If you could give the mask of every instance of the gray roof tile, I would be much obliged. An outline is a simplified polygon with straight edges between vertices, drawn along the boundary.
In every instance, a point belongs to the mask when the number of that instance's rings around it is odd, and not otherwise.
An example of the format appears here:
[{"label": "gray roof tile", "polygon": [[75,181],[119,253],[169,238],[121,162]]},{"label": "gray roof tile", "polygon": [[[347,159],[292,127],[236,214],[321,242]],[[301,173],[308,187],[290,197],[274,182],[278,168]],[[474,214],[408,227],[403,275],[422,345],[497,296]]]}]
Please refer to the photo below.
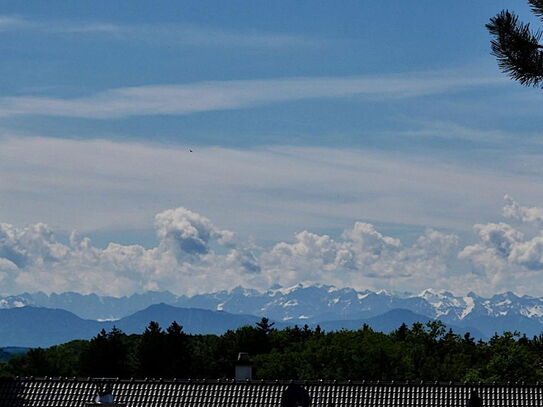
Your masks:
[{"label": "gray roof tile", "polygon": [[[196,381],[154,380],[73,379],[65,378],[0,378],[0,407],[82,407],[93,401],[97,387],[111,382],[116,402],[125,404],[129,407],[255,407],[281,406],[281,396],[291,382],[279,381],[262,381],[244,382],[209,380]],[[543,386],[518,384],[512,385],[485,385],[442,383],[368,382],[344,382],[340,383],[319,381],[320,382],[296,382],[308,392],[312,401],[311,406],[326,407],[369,406],[382,407],[408,407],[428,406],[464,407],[472,389],[477,389],[485,407],[543,407]]]}]

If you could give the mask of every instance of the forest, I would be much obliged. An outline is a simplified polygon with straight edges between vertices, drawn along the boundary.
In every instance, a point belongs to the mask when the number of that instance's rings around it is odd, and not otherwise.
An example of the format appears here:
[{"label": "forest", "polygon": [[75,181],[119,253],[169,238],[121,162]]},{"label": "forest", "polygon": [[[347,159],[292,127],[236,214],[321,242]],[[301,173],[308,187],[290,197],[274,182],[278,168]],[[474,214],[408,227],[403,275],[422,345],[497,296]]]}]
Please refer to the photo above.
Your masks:
[{"label": "forest", "polygon": [[418,381],[491,382],[537,382],[543,380],[543,335],[528,338],[516,332],[497,334],[487,341],[476,341],[469,333],[462,336],[446,329],[440,321],[434,321],[426,324],[416,323],[409,327],[404,324],[389,334],[374,331],[367,324],[355,331],[339,331],[325,332],[318,327],[312,329],[307,326],[276,330],[265,317],[254,326],[247,326],[219,335],[189,335],[184,332],[182,326],[175,322],[165,329],[152,321],[141,335],[127,335],[115,328],[108,332],[103,330],[90,340],[79,340],[45,349],[37,348],[0,363],[0,376],[38,376],[146,378],[233,378],[234,365],[238,352],[249,352],[254,368],[254,377],[258,379],[399,380]]}]

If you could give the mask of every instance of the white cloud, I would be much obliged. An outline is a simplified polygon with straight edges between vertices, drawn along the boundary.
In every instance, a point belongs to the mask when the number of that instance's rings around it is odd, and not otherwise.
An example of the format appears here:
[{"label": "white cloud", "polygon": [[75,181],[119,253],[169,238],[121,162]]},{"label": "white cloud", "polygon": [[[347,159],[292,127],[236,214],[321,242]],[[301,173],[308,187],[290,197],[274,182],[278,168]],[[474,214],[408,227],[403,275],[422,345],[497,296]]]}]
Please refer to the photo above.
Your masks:
[{"label": "white cloud", "polygon": [[494,269],[499,270],[504,268],[514,248],[522,241],[524,237],[522,233],[506,223],[489,223],[487,224],[475,224],[474,229],[480,238],[479,243],[465,247],[459,255],[461,259],[471,259],[474,263],[487,269]]},{"label": "white cloud", "polygon": [[[277,282],[285,286],[300,281],[417,291],[430,286],[454,291],[474,289],[482,294],[507,289],[533,294],[543,265],[538,208],[525,208],[508,198],[504,212],[512,223],[492,223],[499,211],[499,198],[506,190],[532,201],[543,201],[538,187],[541,178],[515,174],[503,165],[503,173],[437,162],[427,157],[389,155],[371,151],[300,147],[281,147],[240,150],[199,147],[192,153],[181,147],[141,144],[20,137],[0,137],[0,218],[13,224],[0,226],[0,274],[3,290],[99,291],[114,294],[161,288],[182,292],[208,291],[240,284],[264,289]],[[73,234],[68,244],[52,233],[65,234],[74,228],[82,231],[83,235],[97,230],[118,231],[155,228],[157,244],[94,244]],[[375,223],[433,226],[414,241],[383,232]],[[476,222],[477,242],[466,246],[454,234],[439,232],[435,228],[468,228]],[[214,222],[197,213],[183,208],[163,210],[181,205],[208,215]],[[252,234],[259,246],[247,240]],[[345,233],[322,233],[344,229]],[[474,266],[473,274],[466,259]]]},{"label": "white cloud", "polygon": [[228,231],[221,231],[215,228],[209,220],[199,215],[184,208],[179,208],[164,211],[158,214],[155,218],[155,225],[158,237],[165,249],[177,254],[177,256],[183,256],[184,254],[195,255],[207,254],[210,250],[209,245],[212,239],[216,239],[220,244],[228,244],[233,238],[233,233]]},{"label": "white cloud", "polygon": [[28,22],[25,20],[21,18],[13,16],[8,16],[2,15],[4,16],[0,16],[0,31],[8,31],[22,28],[28,26]]},{"label": "white cloud", "polygon": [[457,244],[457,236],[444,234],[433,230],[428,230],[411,246],[404,248],[399,240],[379,233],[372,224],[356,222],[352,229],[346,230],[341,239],[336,240],[327,235],[319,235],[306,231],[296,234],[294,243],[279,242],[270,251],[263,254],[261,260],[264,270],[269,274],[271,282],[289,286],[300,281],[309,283],[324,282],[343,286],[347,285],[359,288],[390,286],[397,283],[406,287],[413,287],[414,281],[417,286],[440,277],[447,271],[446,263]]},{"label": "white cloud", "polygon": [[211,47],[254,48],[270,48],[274,49],[285,48],[316,47],[327,44],[327,41],[308,38],[299,35],[252,31],[230,31],[209,27],[190,25],[183,25],[172,25],[129,27],[124,27],[124,39],[136,39],[140,41],[150,42],[162,46],[166,45],[181,46]]},{"label": "white cloud", "polygon": [[384,134],[391,136],[418,137],[455,140],[465,140],[477,142],[504,142],[518,136],[517,134],[508,134],[502,131],[493,129],[491,130],[485,130],[464,126],[453,122],[433,121],[420,121],[408,120],[405,126],[411,126],[415,125],[417,129],[399,131],[395,133],[389,132]]},{"label": "white cloud", "polygon": [[[407,245],[398,239],[381,233],[371,224],[357,221],[338,238],[305,230],[296,234],[293,242],[279,242],[269,249],[258,247],[239,238],[231,231],[219,228],[208,218],[182,207],[160,212],[155,216],[155,226],[158,242],[155,247],[110,243],[104,248],[95,247],[88,238],[82,238],[73,231],[67,244],[59,242],[50,228],[42,223],[21,227],[0,223],[0,279],[4,293],[40,290],[51,292],[74,291],[119,295],[148,290],[170,290],[174,292],[191,294],[231,288],[236,285],[264,289],[276,284],[288,286],[300,283],[321,283],[372,289],[388,288],[416,291],[429,286],[459,292],[475,290],[484,295],[506,289],[524,293],[533,291],[534,279],[540,280],[543,267],[543,233],[530,238],[506,222],[474,225],[480,241],[462,248],[456,235],[428,229],[411,244]],[[484,273],[472,272],[465,268],[456,269],[457,258],[470,261]]]},{"label": "white cloud", "polygon": [[[475,244],[467,246],[459,253],[459,258],[470,261],[477,267],[484,271],[493,288],[508,289],[521,287],[525,290],[534,290],[533,285],[540,283],[543,269],[543,229],[541,229],[541,219],[542,209],[535,207],[528,208],[520,205],[510,197],[505,195],[506,204],[502,211],[505,217],[522,222],[518,227],[503,222],[497,223],[477,224],[473,227],[480,239]],[[519,229],[523,223],[532,223],[536,226],[535,230],[530,230],[530,234]]]},{"label": "white cloud", "polygon": [[534,223],[538,225],[543,225],[543,208],[533,207],[525,207],[518,204],[513,198],[508,195],[505,195],[506,206],[504,206],[503,211],[504,217],[522,221],[526,223]]},{"label": "white cloud", "polygon": [[505,164],[501,166],[502,172],[434,160],[430,157],[389,154],[368,150],[302,147],[268,147],[240,150],[200,146],[192,153],[180,146],[112,142],[101,140],[86,141],[17,136],[0,138],[0,219],[19,225],[44,222],[57,230],[77,229],[86,233],[98,230],[152,230],[154,214],[181,205],[204,213],[226,228],[238,231],[243,236],[252,235],[260,241],[286,240],[301,230],[346,230],[355,220],[456,229],[468,231],[474,223],[491,222],[500,209],[499,201],[505,191],[531,201],[543,201],[539,176],[514,175]]},{"label": "white cloud", "polygon": [[0,98],[0,115],[6,116],[19,115],[37,115],[107,119],[143,115],[184,115],[209,111],[247,108],[274,103],[310,99],[360,96],[387,99],[406,98],[445,93],[471,88],[498,84],[503,82],[502,78],[460,76],[447,72],[428,72],[382,76],[352,77],[310,77],[256,80],[243,80],[217,81],[178,85],[143,86],[113,89],[88,96],[76,98],[53,98],[29,96]]},{"label": "white cloud", "polygon": [[[444,268],[435,266],[447,258],[443,243],[456,238],[430,230],[411,247],[402,248],[399,240],[381,235],[372,225],[358,222],[338,240],[305,231],[297,234],[295,243],[280,242],[268,251],[238,241],[232,232],[219,229],[208,219],[183,207],[164,211],[156,215],[156,231],[159,241],[158,246],[147,249],[141,246],[111,243],[103,249],[95,247],[88,238],[81,238],[73,232],[69,244],[61,244],[46,225],[38,224],[20,228],[5,224],[0,225],[0,276],[4,292],[18,292],[31,290],[96,292],[117,295],[146,290],[168,289],[178,293],[191,293],[230,288],[238,284],[264,289],[273,284],[292,285],[301,281],[313,283],[320,282],[359,286],[371,280],[398,278],[406,280],[436,278]],[[218,252],[214,247],[223,247]]]},{"label": "white cloud", "polygon": [[35,265],[41,266],[49,262],[57,261],[63,258],[67,252],[65,247],[57,242],[53,237],[53,233],[48,226],[42,223],[35,224],[22,229],[17,229],[11,225],[2,223],[0,226],[0,256],[5,260],[18,267],[23,267]]},{"label": "white cloud", "polygon": [[32,20],[19,16],[0,15],[0,31],[31,31],[43,33],[64,33],[68,34],[79,33],[108,33],[112,34],[121,32],[121,26],[108,23],[78,23],[59,21],[51,21],[45,22]]},{"label": "white cloud", "polygon": [[176,24],[168,23],[131,25],[106,22],[80,22],[57,20],[33,20],[20,16],[0,15],[0,31],[32,32],[41,35],[47,34],[62,35],[80,34],[94,37],[125,41],[133,41],[160,46],[191,46],[200,47],[205,46],[218,47],[253,48],[273,48],[312,47],[327,43],[322,40],[318,41],[301,36],[276,33],[262,32],[254,30],[246,31],[232,31],[210,27],[191,24]]},{"label": "white cloud", "polygon": [[[0,275],[3,292],[20,292],[26,290],[100,292],[116,295],[152,289],[169,289],[179,292],[192,292],[205,290],[207,286],[218,288],[246,280],[250,282],[258,277],[250,276],[260,271],[255,257],[247,247],[233,242],[233,232],[217,229],[209,219],[183,208],[160,212],[156,217],[156,232],[160,242],[156,247],[147,249],[139,245],[123,245],[112,242],[103,249],[95,247],[88,238],[81,238],[74,232],[71,236],[69,244],[60,243],[46,225],[40,224],[19,228],[6,224],[0,224]],[[212,246],[223,247],[225,254],[216,254]]]}]

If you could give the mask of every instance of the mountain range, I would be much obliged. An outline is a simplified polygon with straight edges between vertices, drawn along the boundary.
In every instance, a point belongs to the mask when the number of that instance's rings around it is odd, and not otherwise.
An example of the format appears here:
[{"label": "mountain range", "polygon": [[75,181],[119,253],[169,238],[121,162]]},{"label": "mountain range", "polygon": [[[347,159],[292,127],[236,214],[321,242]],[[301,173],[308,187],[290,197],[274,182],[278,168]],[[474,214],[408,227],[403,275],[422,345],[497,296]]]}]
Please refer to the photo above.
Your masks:
[{"label": "mountain range", "polygon": [[68,311],[63,310],[29,306],[7,309],[0,309],[0,347],[16,346],[21,347],[47,347],[78,339],[89,339],[99,333],[102,328],[108,331],[115,326],[127,334],[142,333],[150,321],[156,321],[166,329],[174,320],[183,325],[185,332],[193,334],[221,334],[230,329],[236,329],[242,326],[255,324],[261,318],[255,316],[230,314],[225,312],[199,309],[174,307],[166,304],[156,304],[116,321],[100,321],[83,319]]},{"label": "mountain range", "polygon": [[[131,325],[126,325],[128,333],[139,332],[151,319],[158,320],[161,314],[151,306],[161,303],[179,309],[191,310],[189,314],[179,315],[174,312],[178,322],[190,328],[187,320],[199,321],[196,325],[210,328],[193,333],[220,333],[212,328],[222,326],[214,319],[216,312],[228,321],[224,326],[235,327],[242,322],[253,323],[263,315],[283,325],[307,324],[312,326],[319,324],[325,329],[355,329],[368,321],[374,328],[386,331],[396,328],[403,322],[423,321],[439,319],[459,333],[470,332],[473,336],[485,339],[497,332],[510,331],[519,331],[530,336],[540,334],[543,330],[543,298],[516,295],[510,292],[495,295],[487,299],[472,293],[462,296],[456,296],[449,292],[426,290],[418,294],[395,294],[384,291],[359,290],[321,285],[304,286],[300,284],[293,287],[272,289],[263,292],[239,287],[232,290],[187,296],[177,296],[168,292],[150,292],[124,297],[110,297],[93,294],[85,295],[70,292],[58,294],[26,293],[20,295],[0,297],[0,328],[4,333],[3,322],[8,316],[3,312],[20,308],[46,308],[68,311],[81,320],[87,320],[93,336],[97,331],[97,327],[108,327],[114,324],[121,328],[137,315],[146,315],[133,331]],[[20,342],[11,342],[7,345],[30,346]],[[77,333],[78,323],[73,320],[73,330]],[[233,319],[240,316],[242,320]]]},{"label": "mountain range", "polygon": [[[29,306],[7,309],[0,309],[0,349],[16,345],[24,348],[47,347],[78,339],[90,339],[103,329],[111,330],[114,326],[128,334],[141,334],[152,320],[167,328],[174,320],[182,324],[185,332],[192,334],[219,334],[245,326],[253,326],[261,319],[256,316],[237,314],[193,308],[182,308],[164,304],[157,304],[115,321],[107,321],[85,320],[65,310]],[[330,321],[323,321],[320,325],[324,330],[359,329],[366,324],[379,331],[390,332],[397,328],[403,323],[410,325],[416,322],[426,323],[432,319],[406,310],[396,309],[378,316],[365,319]],[[279,330],[291,324],[275,321],[275,325]],[[460,334],[466,332],[462,328],[447,326]],[[474,337],[481,337],[480,333],[475,329]],[[311,324],[313,328],[317,325]]]}]

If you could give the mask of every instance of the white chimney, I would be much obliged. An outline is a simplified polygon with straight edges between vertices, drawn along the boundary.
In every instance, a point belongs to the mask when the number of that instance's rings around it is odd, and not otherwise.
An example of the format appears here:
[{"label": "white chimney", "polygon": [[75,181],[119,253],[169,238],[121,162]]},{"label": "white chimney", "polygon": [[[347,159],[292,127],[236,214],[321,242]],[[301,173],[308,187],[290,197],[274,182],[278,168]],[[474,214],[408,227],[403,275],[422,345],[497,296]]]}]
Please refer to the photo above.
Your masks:
[{"label": "white chimney", "polygon": [[95,399],[93,403],[85,403],[86,407],[96,407],[100,406],[119,407],[126,407],[126,405],[124,404],[115,403],[111,383],[106,384],[98,387],[95,395]]},{"label": "white chimney", "polygon": [[235,367],[235,379],[241,381],[252,380],[252,369],[253,367],[250,361],[249,354],[245,352],[239,352]]}]

